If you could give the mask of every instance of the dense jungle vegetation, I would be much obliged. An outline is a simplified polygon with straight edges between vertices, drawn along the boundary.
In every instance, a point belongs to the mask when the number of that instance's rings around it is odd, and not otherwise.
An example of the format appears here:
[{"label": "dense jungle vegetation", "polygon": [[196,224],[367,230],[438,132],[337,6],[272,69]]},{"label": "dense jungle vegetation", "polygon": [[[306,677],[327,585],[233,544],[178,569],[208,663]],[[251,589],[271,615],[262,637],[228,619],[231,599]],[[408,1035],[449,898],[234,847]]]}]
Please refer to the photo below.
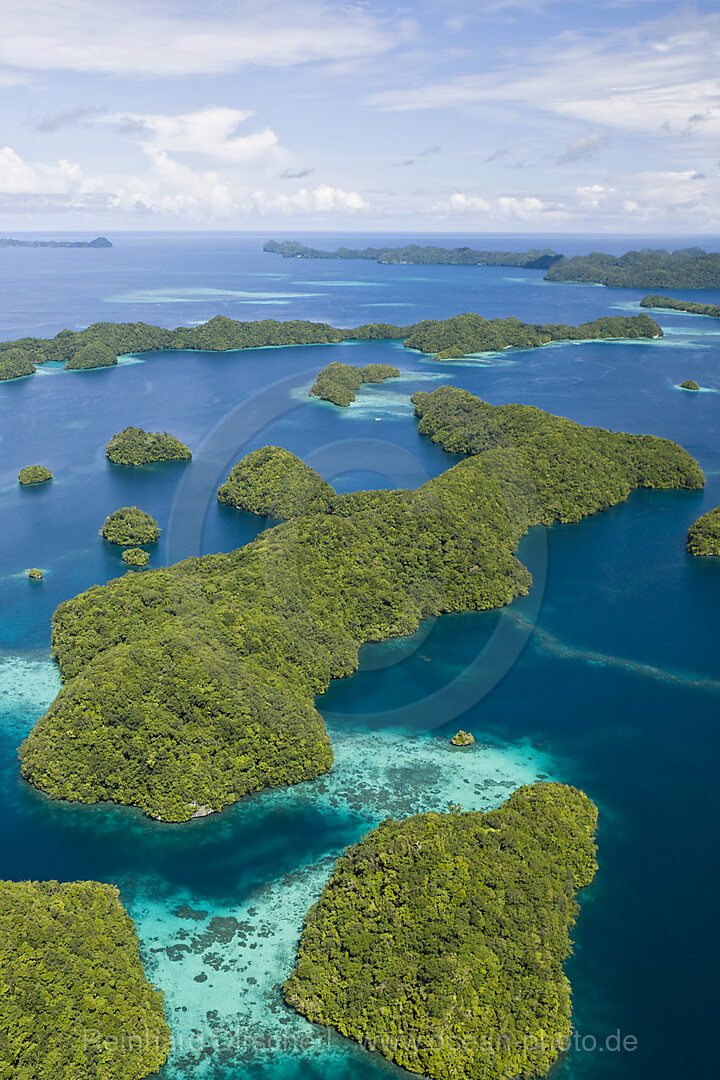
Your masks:
[{"label": "dense jungle vegetation", "polygon": [[121,508],[108,515],[101,530],[102,536],[111,543],[122,546],[146,544],[156,542],[159,536],[160,530],[158,523],[146,512],[135,506]]},{"label": "dense jungle vegetation", "polygon": [[192,456],[190,449],[174,436],[167,432],[148,432],[141,428],[130,426],[112,437],[106,447],[106,455],[112,463],[134,466],[140,466],[148,463],[172,460],[189,460]]},{"label": "dense jungle vegetation", "polygon": [[644,249],[640,251],[630,251],[619,257],[596,252],[585,256],[577,256],[557,262],[547,270],[544,280],[558,282],[590,282],[612,287],[649,288],[720,288],[720,253],[709,253],[700,248],[689,248],[670,252],[663,250]]},{"label": "dense jungle vegetation", "polygon": [[18,479],[21,484],[28,485],[43,483],[53,478],[51,470],[44,466],[38,465],[30,465],[21,469],[18,474]]},{"label": "dense jungle vegetation", "polygon": [[671,298],[658,295],[650,295],[643,298],[640,302],[640,306],[647,308],[677,310],[683,312],[720,318],[720,305],[698,303],[693,301]]},{"label": "dense jungle vegetation", "polygon": [[326,511],[335,494],[333,488],[313,469],[308,466],[298,457],[285,449],[275,446],[267,446],[251,452],[233,467],[226,481],[218,490],[218,499],[221,503],[262,516],[284,521],[299,514]]},{"label": "dense jungle vegetation", "polygon": [[571,995],[562,964],[572,951],[570,932],[579,910],[574,893],[591,882],[597,867],[595,856],[596,806],[581,792],[559,783],[539,783],[517,789],[499,809],[489,812],[427,813],[399,821],[387,820],[341,856],[320,898],[307,915],[294,971],[284,986],[286,1001],[313,1022],[329,1025],[407,1069],[440,1080],[474,1077],[495,1080],[546,1075],[570,1035]]},{"label": "dense jungle vegetation", "polygon": [[115,886],[86,881],[68,883],[0,881],[0,1071],[0,1080],[137,1080],[158,1071],[168,1056],[171,1036],[163,1012],[163,995],[146,981],[133,922],[125,912]]},{"label": "dense jungle vegetation", "polygon": [[361,367],[349,365],[339,362],[334,362],[324,367],[308,393],[339,406],[349,406],[355,399],[354,391],[360,388],[363,383],[381,383],[387,379],[400,376],[400,371],[392,365],[372,363]]},{"label": "dense jungle vegetation", "polygon": [[720,556],[720,505],[698,518],[689,529],[687,540],[687,549],[691,554],[701,556]]},{"label": "dense jungle vegetation", "polygon": [[447,612],[499,607],[528,590],[531,576],[513,554],[519,538],[532,524],[577,520],[624,499],[633,487],[700,487],[704,479],[695,461],[680,447],[661,439],[593,430],[525,406],[492,407],[463,391],[446,387],[414,397],[422,432],[469,457],[416,490],[370,491],[334,496],[326,512],[303,514],[262,533],[254,542],[231,553],[191,558],[175,566],[128,575],[61,604],[54,615],[52,647],[66,685],[20,749],[24,776],[52,796],[83,801],[114,800],[167,820],[186,820],[202,805],[216,810],[263,786],[296,782],[328,771],[333,757],[322,720],[312,701],[332,679],[355,671],[361,643],[413,632],[423,618]]}]

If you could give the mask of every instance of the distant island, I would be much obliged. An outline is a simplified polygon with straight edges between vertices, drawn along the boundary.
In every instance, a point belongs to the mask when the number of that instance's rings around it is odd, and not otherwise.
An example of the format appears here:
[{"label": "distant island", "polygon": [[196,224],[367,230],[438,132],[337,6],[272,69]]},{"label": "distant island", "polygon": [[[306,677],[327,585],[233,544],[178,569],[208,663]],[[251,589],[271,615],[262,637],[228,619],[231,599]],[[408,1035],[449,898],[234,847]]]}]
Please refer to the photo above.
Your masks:
[{"label": "distant island", "polygon": [[141,428],[130,426],[112,437],[106,447],[106,455],[112,463],[133,466],[141,466],[145,464],[174,460],[189,460],[192,456],[190,449],[174,436],[167,432],[148,432]]},{"label": "distant island", "polygon": [[720,505],[698,518],[689,529],[687,540],[687,548],[690,553],[697,556],[720,556]]},{"label": "distant island", "polygon": [[66,369],[77,370],[116,365],[118,355],[169,350],[229,351],[275,346],[314,344],[333,344],[353,340],[403,340],[406,347],[437,354],[438,359],[461,357],[469,353],[498,350],[508,347],[536,347],[550,342],[610,338],[661,338],[663,333],[657,323],[644,313],[635,317],[609,316],[573,327],[560,324],[525,324],[514,318],[487,320],[473,312],[443,320],[425,320],[406,326],[383,323],[371,323],[348,329],[338,329],[326,324],[295,320],[282,322],[270,319],[253,322],[239,322],[220,315],[197,327],[170,330],[143,323],[96,323],[81,331],[62,330],[53,339],[25,338],[0,343],[0,382],[35,373],[36,367],[50,361],[63,363]]},{"label": "distant island", "polygon": [[43,240],[22,240],[7,238],[0,238],[0,248],[17,247],[71,248],[110,248],[114,245],[105,237],[98,237],[91,241]]},{"label": "distant island", "polygon": [[539,783],[518,788],[499,809],[488,812],[430,812],[398,821],[389,818],[338,859],[332,877],[306,917],[294,971],[283,986],[286,1001],[311,1022],[328,1025],[411,1072],[437,1080],[481,1077],[486,1080],[544,1076],[558,1057],[571,1036],[571,988],[562,966],[572,951],[570,934],[579,910],[574,894],[591,883],[597,869],[595,840],[597,809],[584,793],[561,783]]},{"label": "distant island", "polygon": [[0,996],[0,1029],[3,1038],[2,1075],[18,1078],[111,1077],[115,1080],[140,1080],[158,1071],[167,1059],[172,1038],[164,1016],[163,995],[148,983],[143,969],[135,927],[122,905],[116,887],[91,881],[60,883],[56,881],[0,881],[0,964],[3,992]]},{"label": "distant island", "polygon": [[286,258],[372,260],[382,264],[463,265],[476,266],[505,266],[538,269],[545,269],[564,257],[549,249],[531,249],[524,253],[474,250],[468,247],[450,249],[433,246],[408,245],[394,248],[386,247],[380,248],[350,249],[341,247],[333,251],[314,249],[295,241],[268,241],[262,251],[281,255]]},{"label": "distant island", "polygon": [[548,269],[543,280],[554,282],[590,282],[618,288],[720,288],[720,253],[709,253],[700,248],[678,249],[671,253],[666,250],[644,249],[640,251],[630,251],[619,257],[598,253],[561,260]]},{"label": "distant island", "polygon": [[335,495],[334,490],[318,473],[289,451],[278,446],[267,446],[251,452],[235,465],[224,484],[217,490],[218,501],[241,510],[278,520],[286,520],[301,514],[327,511]]},{"label": "distant island", "polygon": [[369,364],[361,367],[334,362],[322,369],[310,390],[309,394],[343,407],[349,406],[355,399],[355,391],[365,383],[380,383],[388,379],[400,376],[400,371],[394,366],[387,364]]},{"label": "distant island", "polygon": [[596,252],[583,256],[566,257],[549,249],[531,250],[524,253],[474,250],[468,247],[449,249],[440,247],[409,245],[403,247],[352,249],[341,247],[333,251],[314,249],[295,241],[268,241],[262,250],[288,258],[373,260],[382,264],[403,264],[504,266],[547,270],[543,280],[554,282],[589,282],[613,287],[652,288],[720,288],[720,253],[709,253],[698,247],[669,252],[663,249],[646,249],[628,252],[619,257]]},{"label": "distant island", "polygon": [[[123,577],[60,604],[53,618],[52,649],[65,685],[20,749],[23,776],[52,797],[87,802],[106,800],[137,807],[156,819],[180,822],[235,802],[252,791],[316,778],[332,768],[333,749],[314,700],[334,680],[357,670],[360,644],[413,633],[423,619],[449,612],[498,608],[530,590],[531,575],[513,553],[530,526],[577,521],[624,500],[635,487],[701,489],[705,479],[696,462],[677,444],[648,435],[629,435],[581,425],[524,405],[492,406],[466,391],[447,386],[413,396],[419,431],[452,452],[469,456],[415,490],[373,490],[333,496],[321,511],[304,513],[261,533],[252,543],[228,554],[213,554]],[[245,493],[263,468],[238,478]],[[282,455],[270,453],[267,461],[282,463]]]},{"label": "distant island", "polygon": [[694,380],[689,379],[684,381],[680,384],[680,388],[686,390],[696,392],[700,390],[699,384]]},{"label": "distant island", "polygon": [[44,483],[53,478],[52,471],[46,467],[41,465],[31,465],[22,468],[18,474],[19,483],[23,485],[30,485]]},{"label": "distant island", "polygon": [[659,295],[650,295],[643,298],[640,302],[640,306],[646,308],[676,310],[687,313],[720,318],[720,305],[704,304],[687,300],[676,299]]}]

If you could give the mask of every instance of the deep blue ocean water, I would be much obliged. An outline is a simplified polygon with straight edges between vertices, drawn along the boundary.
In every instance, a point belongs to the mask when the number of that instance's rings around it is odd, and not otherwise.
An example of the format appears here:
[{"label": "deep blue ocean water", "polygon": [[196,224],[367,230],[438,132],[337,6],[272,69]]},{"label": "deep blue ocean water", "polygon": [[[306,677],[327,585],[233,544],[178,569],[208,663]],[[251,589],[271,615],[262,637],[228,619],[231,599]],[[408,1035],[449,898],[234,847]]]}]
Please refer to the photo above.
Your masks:
[{"label": "deep blue ocean water", "polygon": [[[309,1024],[284,1008],[277,986],[289,972],[303,914],[327,877],[334,856],[383,818],[458,802],[469,808],[497,805],[516,784],[549,775],[584,788],[600,807],[599,874],[584,895],[568,972],[573,984],[577,1038],[554,1072],[560,1078],[705,1076],[714,1061],[717,862],[715,807],[718,753],[720,564],[687,556],[684,537],[692,520],[720,502],[720,321],[657,311],[665,336],[660,342],[568,344],[442,364],[384,342],[208,354],[179,353],[123,359],[119,368],[75,374],[45,367],[34,377],[0,385],[0,762],[5,800],[0,875],[9,878],[90,878],[116,882],[138,928],[149,977],[164,990],[177,1044],[162,1080],[320,1077],[371,1078],[402,1072]],[[532,594],[503,613],[451,615],[424,626],[412,639],[365,648],[360,672],[318,699],[337,751],[332,776],[285,791],[260,794],[216,816],[184,826],[162,826],[126,809],[55,804],[23,783],[15,748],[56,693],[59,678],[48,656],[51,613],[60,601],[123,572],[119,551],[97,535],[107,513],[135,502],[157,518],[163,529],[151,566],[199,552],[232,550],[269,524],[217,505],[214,492],[232,464],[252,447],[278,443],[308,460],[338,488],[415,486],[457,460],[418,435],[408,395],[445,383],[464,387],[495,404],[520,400],[587,424],[672,437],[697,457],[707,476],[704,492],[635,492],[626,503],[576,525],[533,531],[519,550],[536,577]],[[407,322],[470,311],[531,321],[575,323],[607,314],[635,313],[643,291],[542,283],[542,272],[497,268],[382,266],[369,262],[286,260],[261,252],[266,235],[116,236],[109,250],[3,249],[0,337],[45,336],[104,320],[191,326],[219,313],[240,319],[305,318],[347,327],[369,321]],[[193,462],[129,469],[108,465],[103,448],[111,435],[128,424],[171,431],[194,449]],[[329,360],[395,362],[404,377],[363,391],[347,411],[307,398],[307,385]],[[718,245],[693,238],[671,242],[626,238],[454,237],[424,242],[515,250],[546,246],[569,253],[648,246]],[[305,241],[320,247],[423,241],[421,237],[314,236]],[[44,463],[56,474],[51,484],[25,490],[16,483],[20,466]],[[472,753],[449,756],[446,737],[460,727],[479,738]],[[672,293],[718,304],[720,292]],[[691,377],[707,392],[692,395],[676,388]],[[27,581],[30,565],[46,571],[41,584]]]}]

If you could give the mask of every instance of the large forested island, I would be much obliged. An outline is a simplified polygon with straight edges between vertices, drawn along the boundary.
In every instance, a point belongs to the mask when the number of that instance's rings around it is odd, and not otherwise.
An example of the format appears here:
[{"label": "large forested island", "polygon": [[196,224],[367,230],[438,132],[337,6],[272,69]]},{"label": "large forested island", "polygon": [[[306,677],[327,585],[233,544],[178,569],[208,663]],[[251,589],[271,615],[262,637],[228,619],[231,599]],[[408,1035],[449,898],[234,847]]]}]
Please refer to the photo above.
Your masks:
[{"label": "large forested island", "polygon": [[532,249],[522,253],[475,250],[468,247],[450,249],[434,246],[420,246],[412,244],[401,247],[352,249],[341,247],[332,251],[310,248],[296,241],[269,241],[263,247],[264,251],[288,258],[370,260],[383,264],[465,265],[476,266],[503,266],[544,269],[563,258],[551,249]]},{"label": "large forested island", "polygon": [[55,1080],[89,1078],[120,1080],[138,1080],[158,1071],[168,1056],[171,1035],[164,1016],[162,994],[148,985],[140,958],[135,928],[121,904],[116,887],[87,881],[69,883],[4,881],[0,883],[0,1041],[2,1048],[0,1075],[1,1080]]},{"label": "large forested island", "polygon": [[530,525],[576,521],[625,499],[634,487],[700,488],[704,481],[697,463],[678,445],[652,436],[632,436],[586,427],[521,404],[493,407],[464,391],[445,387],[413,397],[421,432],[468,458],[416,490],[372,491],[334,496],[325,512],[302,514],[261,534],[250,544],[229,554],[208,555],[97,586],[58,607],[53,620],[52,648],[65,684],[21,748],[23,776],[53,797],[91,802],[109,800],[138,807],[153,817],[176,821],[225,806],[260,788],[310,779],[331,768],[332,753],[324,724],[312,701],[332,680],[356,670],[360,643],[414,632],[421,619],[446,612],[499,607],[528,590],[532,579],[513,551]]},{"label": "large forested island", "polygon": [[140,466],[144,464],[174,460],[189,460],[192,456],[190,449],[174,436],[167,432],[148,432],[139,427],[129,426],[112,437],[106,447],[106,455],[112,463],[133,466]]},{"label": "large forested island", "polygon": [[650,295],[643,298],[640,302],[640,306],[646,308],[676,310],[681,312],[720,318],[720,305],[706,304],[657,295]]},{"label": "large forested island", "polygon": [[309,394],[343,407],[349,406],[355,399],[355,391],[365,383],[381,383],[390,378],[394,378],[400,376],[400,371],[392,365],[371,363],[361,367],[346,364],[339,362],[333,362],[322,369],[310,390]]},{"label": "large forested island", "polygon": [[110,248],[114,245],[105,237],[98,237],[91,241],[43,240],[22,240],[7,238],[0,238],[0,248],[17,247],[70,248]]},{"label": "large forested island", "polygon": [[514,318],[488,320],[471,313],[444,320],[424,320],[406,327],[385,323],[372,323],[349,329],[337,329],[326,324],[294,320],[283,322],[272,320],[239,322],[220,315],[197,327],[171,330],[143,323],[124,324],[96,323],[81,331],[62,330],[52,339],[26,338],[0,343],[0,381],[34,374],[36,366],[50,361],[63,363],[66,369],[75,370],[113,366],[121,354],[169,350],[229,351],[264,347],[312,344],[333,344],[353,340],[403,340],[406,346],[430,353],[437,353],[440,359],[509,347],[534,347],[556,341],[602,338],[657,338],[663,336],[660,328],[646,313],[634,317],[610,316],[577,326],[526,324]]},{"label": "large forested island", "polygon": [[304,463],[300,458],[283,448],[275,446],[267,446],[251,452],[233,467],[226,481],[218,490],[218,501],[238,509],[279,520],[285,520],[303,513],[327,511],[335,494],[333,488],[313,469]]},{"label": "large forested island", "polygon": [[687,549],[691,554],[699,556],[720,556],[720,505],[699,517],[690,527],[687,539]]},{"label": "large forested island", "polygon": [[339,858],[332,877],[306,918],[295,970],[284,986],[286,1001],[313,1022],[329,1025],[409,1070],[437,1080],[476,1078],[495,1080],[545,1075],[570,1037],[571,989],[561,966],[572,950],[570,932],[579,910],[574,893],[591,882],[596,869],[594,836],[598,814],[592,802],[578,790],[558,783],[539,783],[517,789],[501,808],[490,812],[428,813],[399,821],[388,820]]},{"label": "large forested island", "polygon": [[700,248],[690,248],[673,251],[646,249],[628,252],[619,257],[596,252],[585,256],[577,256],[559,261],[548,269],[544,280],[558,282],[590,282],[612,287],[643,288],[720,288],[720,253],[709,253]]}]

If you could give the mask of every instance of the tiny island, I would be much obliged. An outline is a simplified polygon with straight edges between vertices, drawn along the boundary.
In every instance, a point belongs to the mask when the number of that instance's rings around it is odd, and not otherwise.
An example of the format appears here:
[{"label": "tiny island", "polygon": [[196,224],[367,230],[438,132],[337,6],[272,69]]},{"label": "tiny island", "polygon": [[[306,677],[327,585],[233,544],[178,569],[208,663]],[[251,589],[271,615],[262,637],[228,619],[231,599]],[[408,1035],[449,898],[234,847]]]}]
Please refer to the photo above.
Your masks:
[{"label": "tiny island", "polygon": [[164,1013],[163,994],[148,983],[140,957],[136,928],[123,907],[116,887],[91,881],[60,883],[56,881],[0,881],[0,967],[3,992],[0,996],[0,1029],[4,1046],[0,1071],[6,1078],[59,1080],[63,1077],[111,1078],[115,1080],[140,1080],[158,1071],[167,1059],[171,1037]]},{"label": "tiny island", "polygon": [[174,460],[188,460],[192,458],[192,453],[189,448],[174,436],[167,432],[148,432],[141,428],[129,426],[113,436],[106,445],[106,455],[110,461],[116,464],[131,466],[140,466],[150,463]]},{"label": "tiny island", "polygon": [[121,558],[123,562],[130,566],[137,567],[147,566],[149,559],[149,553],[138,547],[133,547],[123,551]]},{"label": "tiny island", "polygon": [[284,984],[285,1001],[313,1023],[330,1026],[407,1070],[437,1080],[477,1077],[493,1080],[546,1075],[571,1035],[571,993],[562,964],[572,952],[571,932],[579,912],[575,894],[590,884],[597,869],[595,839],[597,809],[584,793],[561,783],[539,783],[518,788],[499,809],[488,812],[425,813],[396,822],[391,818],[344,852],[319,900],[307,913],[293,973]]},{"label": "tiny island", "polygon": [[30,580],[42,580],[43,576],[43,570],[36,568],[31,568],[27,570],[27,575]]},{"label": "tiny island", "polygon": [[160,530],[158,523],[150,515],[136,506],[122,507],[107,516],[101,530],[101,535],[110,543],[122,546],[147,544],[156,542],[159,536]]},{"label": "tiny island", "polygon": [[251,452],[233,467],[227,479],[217,492],[218,501],[226,505],[261,516],[283,520],[307,513],[326,512],[335,494],[333,488],[316,472],[295,455],[281,447],[267,446]]},{"label": "tiny island", "polygon": [[31,485],[44,483],[54,478],[51,470],[44,466],[38,465],[31,465],[23,468],[19,471],[18,478],[19,483],[23,485]]},{"label": "tiny island", "polygon": [[[646,435],[630,435],[582,425],[524,405],[493,406],[466,391],[447,386],[412,395],[419,433],[465,458],[416,490],[376,490],[334,495],[319,513],[312,507],[261,533],[252,543],[229,554],[210,554],[139,574],[128,574],[60,604],[53,617],[52,649],[65,685],[19,749],[23,776],[52,797],[92,803],[104,800],[135,806],[160,821],[188,821],[200,807],[216,811],[259,789],[314,779],[332,768],[333,750],[315,699],[334,680],[357,670],[360,643],[411,634],[423,619],[449,612],[498,608],[529,591],[532,576],[515,555],[518,542],[531,526],[573,522],[623,501],[636,487],[701,489],[705,478],[695,460],[674,442]],[[273,464],[294,469],[276,449],[267,456],[271,478]],[[151,537],[128,537],[123,528],[115,543],[137,545]],[[261,467],[240,478],[249,491]]]},{"label": "tiny island", "polygon": [[453,746],[465,747],[475,744],[475,737],[470,733],[460,729],[450,741]]},{"label": "tiny island", "polygon": [[701,556],[720,556],[720,505],[698,518],[689,529],[687,540],[687,549],[692,555]]},{"label": "tiny island", "polygon": [[365,383],[380,383],[388,379],[400,377],[400,371],[392,365],[371,363],[362,367],[354,366],[338,362],[333,362],[322,369],[308,394],[342,407],[348,407],[355,399],[355,391]]},{"label": "tiny island", "polygon": [[695,392],[700,390],[700,386],[696,381],[692,380],[685,380],[680,384],[680,388],[684,390],[691,391]]}]

